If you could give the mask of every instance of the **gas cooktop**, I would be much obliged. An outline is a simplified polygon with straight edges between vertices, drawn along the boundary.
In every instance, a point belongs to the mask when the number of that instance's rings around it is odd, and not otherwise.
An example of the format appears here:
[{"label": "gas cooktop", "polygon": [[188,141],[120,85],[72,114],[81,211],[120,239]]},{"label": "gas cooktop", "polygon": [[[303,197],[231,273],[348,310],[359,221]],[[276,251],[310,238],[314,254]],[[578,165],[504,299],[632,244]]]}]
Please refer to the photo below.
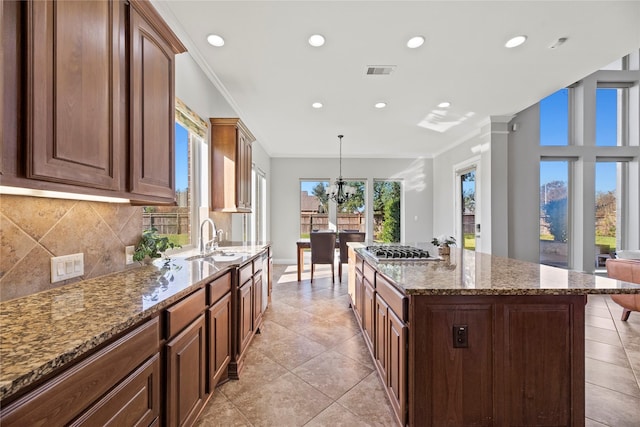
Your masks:
[{"label": "gas cooktop", "polygon": [[428,251],[411,246],[397,245],[374,245],[370,246],[367,246],[365,250],[375,259],[378,261],[399,261],[434,260],[439,259],[431,257]]}]

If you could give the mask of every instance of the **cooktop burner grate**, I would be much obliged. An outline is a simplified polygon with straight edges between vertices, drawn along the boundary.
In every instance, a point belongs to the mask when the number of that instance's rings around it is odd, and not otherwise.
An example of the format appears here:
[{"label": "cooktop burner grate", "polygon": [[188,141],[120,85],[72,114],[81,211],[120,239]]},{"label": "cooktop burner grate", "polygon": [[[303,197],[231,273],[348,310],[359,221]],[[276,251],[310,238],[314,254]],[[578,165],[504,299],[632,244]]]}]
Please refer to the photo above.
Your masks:
[{"label": "cooktop burner grate", "polygon": [[379,261],[384,260],[395,260],[400,261],[407,260],[423,260],[432,259],[428,251],[410,246],[396,245],[373,245],[366,247],[366,251],[373,257]]}]

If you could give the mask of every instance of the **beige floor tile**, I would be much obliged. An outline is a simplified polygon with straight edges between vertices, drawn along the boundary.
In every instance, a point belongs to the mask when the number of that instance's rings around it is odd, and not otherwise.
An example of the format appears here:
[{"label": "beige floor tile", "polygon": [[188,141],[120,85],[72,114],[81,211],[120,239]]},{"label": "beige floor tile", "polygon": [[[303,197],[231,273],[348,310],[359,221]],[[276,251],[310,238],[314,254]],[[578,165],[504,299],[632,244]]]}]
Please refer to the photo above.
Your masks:
[{"label": "beige floor tile", "polygon": [[346,356],[334,351],[329,351],[321,354],[293,370],[294,374],[326,395],[336,400],[342,396],[372,372],[372,369]]},{"label": "beige floor tile", "polygon": [[640,391],[633,372],[630,367],[624,367],[601,361],[589,358],[585,359],[585,376],[586,382],[627,394],[636,397],[640,398]]},{"label": "beige floor tile", "polygon": [[586,417],[598,422],[608,425],[618,427],[638,427],[640,424],[640,399],[621,393],[595,385],[587,383],[585,392],[586,398],[585,400],[586,404],[585,412]]},{"label": "beige floor tile", "polygon": [[622,346],[619,335],[617,331],[613,331],[609,329],[605,329],[587,325],[585,328],[585,339],[590,340],[597,341],[611,345],[618,346]]},{"label": "beige floor tile", "polygon": [[223,393],[215,392],[204,411],[201,414],[194,427],[251,427],[251,423],[244,416]]},{"label": "beige floor tile", "polygon": [[595,316],[585,315],[585,325],[593,326],[601,328],[608,329],[613,331],[617,330],[615,324],[611,318],[607,319]]},{"label": "beige floor tile", "polygon": [[585,427],[611,427],[607,425],[588,418],[586,418],[585,421]]},{"label": "beige floor tile", "polygon": [[378,376],[377,372],[374,371],[356,386],[338,400],[340,404],[371,425],[376,426],[396,426],[397,424],[393,415],[393,411]]},{"label": "beige floor tile", "polygon": [[295,334],[291,339],[270,341],[261,339],[262,337],[256,336],[250,346],[255,346],[268,357],[290,370],[295,368],[306,362],[321,353],[327,350],[327,347],[313,340],[301,335]]},{"label": "beige floor tile", "polygon": [[356,416],[338,403],[334,403],[305,425],[305,427],[325,427],[329,426],[336,427],[367,427],[370,425]]},{"label": "beige floor tile", "polygon": [[597,359],[598,360],[625,367],[629,367],[627,356],[623,349],[618,346],[611,345],[603,343],[597,341],[585,340],[585,354],[587,358]]},{"label": "beige floor tile", "polygon": [[365,344],[361,333],[358,333],[357,335],[337,345],[337,346],[332,349],[372,369],[375,369],[372,359],[371,354]]},{"label": "beige floor tile", "polygon": [[337,322],[328,317],[328,320],[319,321],[307,326],[300,331],[304,336],[323,345],[328,348],[332,348],[341,343],[353,337],[359,333],[358,330],[350,326],[346,327],[342,326]]},{"label": "beige floor tile", "polygon": [[219,391],[232,400],[254,393],[255,388],[275,380],[288,372],[285,368],[259,351],[257,346],[249,347],[243,370],[241,371],[239,380],[231,380],[217,388]]},{"label": "beige floor tile", "polygon": [[302,426],[315,417],[334,402],[332,400],[291,373],[287,373],[275,380],[255,388],[255,392],[233,400],[234,405],[239,408],[246,418],[255,426]]}]

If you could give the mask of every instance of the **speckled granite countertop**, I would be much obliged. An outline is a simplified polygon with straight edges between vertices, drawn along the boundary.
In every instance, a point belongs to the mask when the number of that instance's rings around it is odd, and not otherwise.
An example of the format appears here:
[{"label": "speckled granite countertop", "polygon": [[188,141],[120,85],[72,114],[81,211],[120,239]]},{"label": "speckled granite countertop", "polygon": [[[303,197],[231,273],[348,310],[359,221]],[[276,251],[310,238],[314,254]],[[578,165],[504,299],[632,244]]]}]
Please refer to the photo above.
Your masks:
[{"label": "speckled granite countertop", "polygon": [[[392,281],[397,287],[408,295],[569,295],[592,294],[640,293],[640,285],[578,272],[456,248],[451,248],[451,255],[437,261],[398,261],[378,262],[361,247],[354,249],[359,253],[378,271]],[[431,245],[425,244],[410,244],[436,253]]]},{"label": "speckled granite countertop", "polygon": [[168,263],[158,259],[152,264],[89,280],[79,282],[29,296],[0,303],[0,401],[101,344],[182,298],[234,266],[245,263],[265,249],[269,245],[257,244],[252,245],[224,247],[220,249],[242,255],[230,262],[215,262],[210,259],[185,260],[196,253],[192,251],[174,255]]}]

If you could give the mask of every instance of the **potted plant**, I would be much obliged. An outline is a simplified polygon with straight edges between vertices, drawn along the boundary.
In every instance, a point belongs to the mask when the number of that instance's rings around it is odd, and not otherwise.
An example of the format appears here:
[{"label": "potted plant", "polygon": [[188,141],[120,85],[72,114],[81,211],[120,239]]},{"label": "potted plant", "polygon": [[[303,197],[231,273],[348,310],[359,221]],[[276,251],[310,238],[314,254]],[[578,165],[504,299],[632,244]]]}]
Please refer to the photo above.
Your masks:
[{"label": "potted plant", "polygon": [[448,236],[442,235],[439,237],[434,237],[431,242],[434,246],[438,247],[439,255],[450,255],[450,246],[456,246],[456,239],[452,236]]},{"label": "potted plant", "polygon": [[146,259],[151,259],[160,258],[166,250],[181,247],[180,245],[170,242],[168,237],[159,235],[156,228],[153,227],[143,231],[141,238],[134,251],[133,259],[141,263]]}]

